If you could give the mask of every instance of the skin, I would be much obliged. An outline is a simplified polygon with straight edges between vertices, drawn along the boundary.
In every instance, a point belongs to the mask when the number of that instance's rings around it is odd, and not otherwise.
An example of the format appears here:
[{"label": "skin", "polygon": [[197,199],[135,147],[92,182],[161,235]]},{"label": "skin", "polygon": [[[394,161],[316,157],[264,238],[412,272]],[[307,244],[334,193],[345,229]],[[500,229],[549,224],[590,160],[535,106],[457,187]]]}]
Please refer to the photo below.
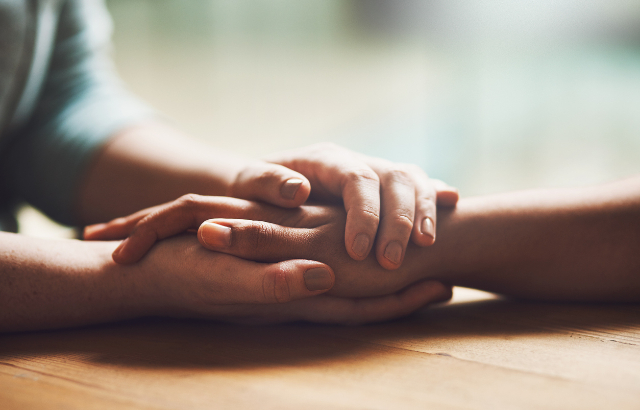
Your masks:
[{"label": "skin", "polygon": [[199,143],[160,123],[152,122],[131,127],[115,135],[93,161],[78,197],[77,214],[82,225],[103,222],[172,200],[188,193],[218,196],[227,196],[260,201],[287,208],[301,206],[309,197],[326,202],[343,203],[347,214],[343,243],[348,254],[355,260],[363,260],[369,255],[377,236],[375,252],[378,262],[386,269],[397,269],[402,263],[409,240],[420,246],[429,246],[435,242],[436,203],[454,205],[458,199],[458,191],[441,182],[429,179],[421,169],[412,165],[394,163],[357,154],[333,144],[322,144],[273,155],[264,161],[247,160]]},{"label": "skin", "polygon": [[[448,288],[428,279],[493,291],[512,296],[540,300],[618,302],[640,302],[640,257],[637,252],[640,242],[640,177],[600,186],[574,189],[528,191],[464,199],[452,210],[441,212],[437,244],[427,248],[411,246],[401,269],[391,272],[379,266],[373,256],[362,262],[353,261],[341,245],[346,215],[340,207],[306,206],[291,211],[246,201],[243,213],[262,220],[217,219],[203,223],[198,232],[200,241],[216,253],[200,245],[195,234],[182,234],[160,241],[137,264],[118,265],[110,257],[118,242],[53,241],[27,238],[12,234],[0,234],[0,331],[13,331],[78,325],[149,315],[190,316],[267,323],[296,320],[352,324],[387,319],[407,314],[427,303],[445,299],[450,295]],[[330,292],[315,297],[280,303],[226,304],[230,299],[222,299],[227,281],[216,282],[219,267],[236,275],[246,269],[264,277],[271,266],[237,258],[231,254],[259,260],[311,258],[321,262],[296,259],[302,264],[328,263],[334,273],[335,283]],[[207,231],[211,224],[230,228],[231,241],[220,241],[220,230]],[[238,287],[225,290],[246,295],[260,295],[259,289]],[[390,296],[358,298],[365,295],[386,294],[401,289]],[[126,224],[115,224],[114,230],[126,228]]]},{"label": "skin", "polygon": [[[450,288],[434,282],[418,284],[395,294],[363,300],[350,298],[316,297],[306,302],[299,300],[323,293],[333,285],[334,276],[331,268],[321,263],[297,258],[280,263],[268,264],[251,262],[227,255],[214,254],[201,248],[194,236],[163,241],[139,265],[127,267],[115,264],[110,257],[118,243],[108,242],[49,241],[0,232],[0,331],[17,331],[80,325],[150,315],[204,317],[223,320],[274,322],[304,320],[331,323],[360,323],[385,320],[407,314],[424,305],[450,297]],[[360,156],[333,145],[321,145],[296,153],[284,153],[281,160],[310,174],[310,180],[300,173],[273,162],[245,160],[188,139],[170,127],[151,121],[120,131],[95,157],[78,194],[76,213],[81,224],[101,222],[193,192],[226,196],[235,195],[271,203],[280,207],[294,208],[305,202],[313,189],[316,197],[331,201],[344,201],[349,213],[348,221],[343,219],[351,236],[364,232],[375,236],[379,221],[389,241],[401,240],[406,248],[412,228],[406,218],[394,223],[394,212],[418,211],[435,221],[435,201],[440,191],[442,199],[455,203],[458,192],[442,183],[434,183],[417,169]],[[425,246],[433,243],[435,233],[418,231],[415,240]],[[309,286],[309,269],[324,268],[326,275]],[[380,219],[379,204],[394,203]],[[382,262],[390,269],[399,266],[401,259],[391,266],[382,252]],[[395,231],[405,232],[400,239]],[[340,156],[340,163],[330,162]],[[408,176],[401,181],[396,175]]]},{"label": "skin", "polygon": [[148,316],[195,317],[245,323],[275,323],[293,321],[309,321],[322,323],[357,324],[390,319],[406,315],[427,304],[450,299],[451,289],[437,282],[423,281],[394,294],[371,298],[346,298],[320,295],[325,291],[309,291],[304,284],[304,272],[309,269],[326,268],[333,278],[332,270],[321,263],[307,260],[291,260],[279,263],[258,263],[204,249],[193,235],[179,235],[161,242],[139,263],[134,265],[120,265],[113,262],[111,255],[118,242],[38,239],[7,233],[0,234],[0,333],[76,326]]},{"label": "skin", "polygon": [[[340,245],[346,215],[341,208],[324,206],[304,206],[296,210],[284,210],[264,205],[245,213],[251,217],[242,219],[219,218],[207,220],[199,227],[198,236],[203,247],[253,260],[273,262],[293,258],[305,258],[319,261],[331,266],[335,274],[335,285],[328,294],[344,297],[381,295],[397,291],[416,281],[434,279],[448,284],[470,287],[528,299],[561,301],[640,302],[640,176],[629,179],[595,187],[568,189],[526,191],[462,199],[455,209],[440,210],[437,244],[427,248],[409,245],[403,266],[392,273],[379,266],[373,256],[361,262],[353,261]],[[198,224],[210,210],[211,198],[194,198],[190,208],[198,210],[194,225]],[[185,210],[179,206],[148,220],[160,225],[171,216],[185,216]],[[109,225],[112,235],[126,236],[136,221],[133,217],[128,223]],[[174,229],[185,220],[179,217],[172,221]]]}]

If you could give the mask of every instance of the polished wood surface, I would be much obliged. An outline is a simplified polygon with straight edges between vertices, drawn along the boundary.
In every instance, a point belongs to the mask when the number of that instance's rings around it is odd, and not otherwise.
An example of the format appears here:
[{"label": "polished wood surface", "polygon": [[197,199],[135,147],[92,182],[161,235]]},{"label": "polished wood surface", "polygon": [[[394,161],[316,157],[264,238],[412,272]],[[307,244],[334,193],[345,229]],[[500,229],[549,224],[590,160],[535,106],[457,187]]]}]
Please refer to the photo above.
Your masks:
[{"label": "polished wood surface", "polygon": [[358,327],[325,326],[304,324],[253,327],[198,321],[150,319],[76,329],[0,336],[0,409],[245,409],[405,409],[537,409],[640,409],[640,305],[591,305],[526,303],[498,299],[479,292],[458,288],[452,304],[426,309],[401,321]]}]

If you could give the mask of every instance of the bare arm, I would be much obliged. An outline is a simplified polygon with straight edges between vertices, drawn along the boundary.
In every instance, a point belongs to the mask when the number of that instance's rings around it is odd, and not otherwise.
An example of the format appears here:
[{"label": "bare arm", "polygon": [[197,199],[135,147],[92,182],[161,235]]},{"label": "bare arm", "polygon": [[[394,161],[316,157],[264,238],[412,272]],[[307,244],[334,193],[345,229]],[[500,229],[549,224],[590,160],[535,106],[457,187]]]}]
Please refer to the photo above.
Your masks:
[{"label": "bare arm", "polygon": [[420,258],[429,269],[428,275],[456,285],[467,286],[519,297],[549,300],[604,301],[640,301],[640,176],[621,181],[593,187],[569,189],[539,190],[500,194],[461,200],[456,210],[447,214],[441,214],[438,243],[431,248],[422,250]]},{"label": "bare arm", "polygon": [[110,256],[117,242],[86,242],[74,240],[56,240],[32,238],[16,234],[0,233],[0,331],[19,331],[73,326],[105,322],[152,315],[224,318],[242,317],[244,312],[240,309],[233,310],[229,306],[258,305],[279,304],[321,294],[333,285],[333,272],[318,262],[296,260],[273,264],[260,264],[202,249],[193,235],[168,240],[141,263],[134,266],[115,265]]},{"label": "bare arm", "polygon": [[[201,198],[188,209],[178,206],[168,211],[182,217],[197,209],[198,213],[193,222],[200,224],[199,235],[203,247],[253,260],[274,261],[303,257],[324,262],[334,269],[337,283],[329,293],[340,296],[357,297],[379,295],[395,292],[412,283],[427,278],[455,285],[472,287],[512,296],[543,300],[580,301],[640,301],[640,176],[622,181],[586,188],[525,191],[462,199],[454,210],[441,210],[437,244],[427,248],[409,245],[403,266],[394,272],[385,271],[370,257],[361,262],[353,261],[339,244],[344,231],[344,213],[340,208],[323,206],[305,206],[297,212],[272,208],[262,220],[207,218],[207,211],[213,209],[210,198]],[[122,225],[112,224],[114,229],[126,228],[126,223]]]},{"label": "bare arm", "polygon": [[[406,164],[396,164],[380,159],[360,155],[332,144],[321,144],[272,156],[269,162],[243,159],[190,139],[169,127],[152,121],[123,130],[111,140],[95,158],[80,190],[77,205],[77,213],[84,224],[102,222],[175,199],[186,194],[225,196],[261,201],[287,208],[299,207],[312,194],[313,198],[336,203],[343,202],[347,213],[344,245],[352,259],[363,260],[373,249],[379,263],[387,269],[396,269],[401,265],[407,245],[410,241],[421,246],[429,246],[435,242],[436,204],[453,206],[458,198],[457,191],[442,182],[429,179],[420,168]],[[373,240],[379,230],[376,247]],[[120,260],[130,264],[136,260]]]},{"label": "bare arm", "polygon": [[123,130],[112,138],[95,159],[86,177],[78,199],[78,212],[82,222],[86,224],[105,221],[174,199],[189,193],[198,193],[208,195],[225,195],[239,171],[249,162],[225,152],[221,152],[187,137],[176,130],[159,122],[147,122]]},{"label": "bare arm", "polygon": [[144,284],[140,282],[140,275],[132,275],[133,269],[115,266],[110,259],[110,253],[115,247],[115,243],[103,242],[88,243],[72,240],[51,240],[32,238],[16,234],[0,233],[0,331],[27,330],[76,325],[124,319],[151,313],[144,297]]},{"label": "bare arm", "polygon": [[85,325],[152,315],[180,317],[199,317],[226,321],[272,323],[302,320],[325,323],[361,323],[385,320],[406,315],[426,304],[450,299],[450,288],[433,281],[424,281],[394,294],[373,298],[355,299],[320,295],[333,285],[334,276],[331,269],[320,263],[308,260],[291,260],[279,263],[256,263],[220,253],[211,252],[201,247],[194,235],[182,235],[162,241],[138,264],[131,266],[116,265],[111,259],[111,253],[118,243],[36,239],[14,234],[0,233],[0,332],[33,330]]}]

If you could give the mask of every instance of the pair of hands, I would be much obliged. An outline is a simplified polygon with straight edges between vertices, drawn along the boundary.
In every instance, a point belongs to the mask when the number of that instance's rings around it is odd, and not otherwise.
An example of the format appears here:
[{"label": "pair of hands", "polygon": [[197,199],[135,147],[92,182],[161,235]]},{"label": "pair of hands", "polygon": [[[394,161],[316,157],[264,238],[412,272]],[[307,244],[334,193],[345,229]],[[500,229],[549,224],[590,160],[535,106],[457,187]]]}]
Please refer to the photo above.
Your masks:
[{"label": "pair of hands", "polygon": [[[158,293],[170,311],[191,316],[199,315],[273,322],[296,320],[336,323],[360,323],[402,316],[430,302],[445,300],[450,297],[450,289],[436,282],[421,282],[405,288],[420,279],[418,269],[403,266],[398,272],[388,272],[400,267],[408,246],[429,246],[435,239],[436,204],[454,206],[458,197],[456,190],[439,181],[431,180],[419,168],[361,156],[336,146],[323,144],[302,150],[288,152],[270,160],[279,164],[260,162],[249,165],[239,172],[228,190],[229,195],[267,201],[277,206],[226,197],[207,197],[187,195],[173,202],[144,210],[130,216],[86,228],[85,239],[126,239],[113,254],[114,261],[124,264],[134,263],[153,247],[149,255],[139,264],[144,271],[154,273],[156,282],[165,284]],[[307,201],[312,191],[311,199],[327,202],[344,201],[344,208],[333,206],[299,206]],[[201,247],[192,235],[173,236],[185,231],[197,229]],[[330,290],[330,294],[309,298]],[[367,258],[374,245],[376,250]],[[156,241],[171,237],[155,245]]]}]

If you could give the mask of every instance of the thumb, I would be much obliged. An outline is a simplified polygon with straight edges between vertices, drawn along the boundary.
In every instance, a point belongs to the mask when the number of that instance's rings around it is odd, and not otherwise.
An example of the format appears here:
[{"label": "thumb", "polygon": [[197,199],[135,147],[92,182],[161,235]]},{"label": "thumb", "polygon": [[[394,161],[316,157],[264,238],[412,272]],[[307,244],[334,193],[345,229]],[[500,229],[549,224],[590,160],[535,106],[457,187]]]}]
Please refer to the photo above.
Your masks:
[{"label": "thumb", "polygon": [[311,187],[309,181],[302,174],[280,165],[263,162],[255,162],[246,167],[239,172],[235,180],[229,190],[228,196],[252,200],[261,200],[277,206],[290,208],[302,205],[307,199],[310,193]]},{"label": "thumb", "polygon": [[321,294],[332,288],[335,282],[335,275],[330,267],[322,263],[308,260],[290,260],[272,264],[254,264],[259,267],[260,273],[244,275],[248,286],[254,289],[255,298],[248,298],[254,303],[282,303],[314,296]]}]

